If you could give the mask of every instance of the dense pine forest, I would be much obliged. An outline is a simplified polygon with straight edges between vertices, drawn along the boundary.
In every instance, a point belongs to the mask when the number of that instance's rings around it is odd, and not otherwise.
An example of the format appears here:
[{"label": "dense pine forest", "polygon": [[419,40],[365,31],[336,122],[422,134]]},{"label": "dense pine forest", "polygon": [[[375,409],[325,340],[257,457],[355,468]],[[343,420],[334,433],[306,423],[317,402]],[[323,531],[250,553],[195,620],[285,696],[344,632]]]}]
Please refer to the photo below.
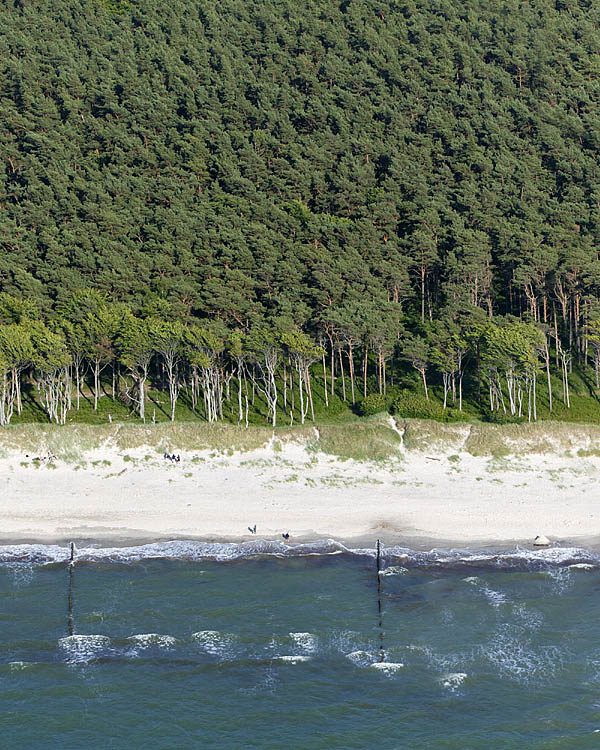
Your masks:
[{"label": "dense pine forest", "polygon": [[600,8],[591,2],[424,0],[263,1],[149,0],[15,0],[3,3],[0,43],[0,425],[19,420],[197,419],[280,424],[392,409],[401,415],[493,420],[600,419],[600,223]]}]

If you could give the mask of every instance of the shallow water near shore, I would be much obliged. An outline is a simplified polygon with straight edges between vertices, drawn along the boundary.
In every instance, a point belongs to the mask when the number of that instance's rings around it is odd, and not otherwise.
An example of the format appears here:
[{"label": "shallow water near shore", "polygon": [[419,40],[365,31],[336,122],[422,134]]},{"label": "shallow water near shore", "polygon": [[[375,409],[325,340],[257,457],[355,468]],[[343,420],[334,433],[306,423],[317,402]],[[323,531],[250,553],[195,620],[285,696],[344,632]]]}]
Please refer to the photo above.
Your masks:
[{"label": "shallow water near shore", "polygon": [[596,748],[600,746],[600,557],[590,550],[571,548],[494,553],[463,550],[412,551],[401,547],[383,549],[381,583],[382,624],[380,628],[375,550],[349,550],[335,541],[293,546],[257,540],[237,546],[178,542],[123,548],[78,550],[73,579],[74,636],[68,636],[68,548],[26,544],[0,548],[0,697],[3,708],[1,723],[4,745],[27,748],[161,748],[195,747],[244,748],[481,748],[489,742],[495,748]]}]

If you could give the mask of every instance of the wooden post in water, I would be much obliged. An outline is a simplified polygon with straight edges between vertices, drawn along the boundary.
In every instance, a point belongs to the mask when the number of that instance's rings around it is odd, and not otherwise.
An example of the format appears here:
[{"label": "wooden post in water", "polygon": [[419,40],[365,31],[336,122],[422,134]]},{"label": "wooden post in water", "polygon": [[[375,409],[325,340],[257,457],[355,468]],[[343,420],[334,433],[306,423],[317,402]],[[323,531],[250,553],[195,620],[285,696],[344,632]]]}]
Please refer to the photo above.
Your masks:
[{"label": "wooden post in water", "polygon": [[68,611],[68,626],[69,636],[74,635],[73,612],[73,584],[74,574],[75,558],[74,560],[75,550],[74,543],[71,541],[70,550],[69,573]]},{"label": "wooden post in water", "polygon": [[384,637],[382,617],[382,592],[381,569],[381,544],[379,539],[377,540],[376,553],[377,578],[378,608],[380,639],[380,644],[379,648],[380,652],[379,657],[379,662],[384,662],[385,658],[384,643],[383,644]]}]

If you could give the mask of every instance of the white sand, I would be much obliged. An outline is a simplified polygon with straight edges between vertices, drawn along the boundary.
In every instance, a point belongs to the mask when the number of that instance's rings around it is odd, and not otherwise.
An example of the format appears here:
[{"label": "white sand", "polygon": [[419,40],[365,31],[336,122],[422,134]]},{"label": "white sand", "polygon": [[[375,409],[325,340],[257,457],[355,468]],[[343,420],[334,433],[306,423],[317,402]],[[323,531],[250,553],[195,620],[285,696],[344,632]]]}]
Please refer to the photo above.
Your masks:
[{"label": "white sand", "polygon": [[600,536],[600,459],[539,455],[496,459],[463,453],[455,457],[436,455],[437,461],[415,452],[383,465],[340,460],[324,454],[312,455],[296,442],[276,453],[269,449],[226,457],[213,454],[182,454],[180,464],[172,464],[149,449],[130,452],[129,458],[107,450],[85,456],[86,466],[56,462],[56,468],[34,465],[20,453],[0,460],[0,537],[5,540],[46,542],[72,539],[108,542],[185,538],[237,540],[250,537],[246,527],[257,524],[257,537],[281,539],[281,532],[290,532],[292,541],[328,536],[341,540],[373,540],[463,544],[529,542],[538,534],[569,542]]}]

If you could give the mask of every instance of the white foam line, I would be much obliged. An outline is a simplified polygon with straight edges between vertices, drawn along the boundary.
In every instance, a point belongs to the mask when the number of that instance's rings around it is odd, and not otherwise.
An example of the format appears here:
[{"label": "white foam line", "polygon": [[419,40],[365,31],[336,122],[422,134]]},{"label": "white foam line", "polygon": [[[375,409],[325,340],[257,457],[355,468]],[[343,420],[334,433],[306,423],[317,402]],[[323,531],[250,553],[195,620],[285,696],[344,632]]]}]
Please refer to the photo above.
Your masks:
[{"label": "white foam line", "polygon": [[467,673],[461,672],[451,673],[445,675],[440,678],[440,682],[442,686],[452,691],[452,692],[456,692],[461,685],[468,676]]},{"label": "white foam line", "polygon": [[406,666],[402,663],[384,662],[375,662],[370,665],[371,668],[387,673],[391,674],[396,672],[400,670]]},{"label": "white foam line", "polygon": [[310,661],[311,657],[307,655],[284,655],[272,657],[274,661],[275,661],[293,664],[305,662]]},{"label": "white foam line", "polygon": [[289,634],[292,639],[298,646],[308,653],[314,653],[317,649],[317,640],[316,636],[308,632],[291,632]]},{"label": "white foam line", "polygon": [[[151,559],[174,559],[227,561],[247,557],[266,556],[295,557],[347,554],[373,557],[376,553],[374,548],[351,548],[333,539],[294,545],[287,545],[281,542],[258,539],[240,543],[215,543],[181,540],[124,547],[83,547],[76,550],[76,559],[80,561],[125,563]],[[516,548],[510,551],[493,553],[462,549],[434,549],[427,551],[418,551],[403,547],[393,546],[382,549],[388,566],[382,573],[386,575],[405,573],[407,566],[433,566],[440,567],[462,565],[466,566],[491,567],[497,569],[521,567],[552,567],[561,566],[595,568],[600,567],[600,557],[593,551],[575,547],[554,547],[538,550]],[[56,545],[19,544],[0,546],[0,564],[11,565],[22,563],[37,565],[66,562],[69,558],[69,548]]]},{"label": "white foam line", "polygon": [[173,636],[154,633],[147,633],[145,634],[136,634],[131,636],[126,639],[128,642],[132,642],[141,648],[149,648],[155,646],[166,648],[173,648],[177,643],[177,639]]}]

